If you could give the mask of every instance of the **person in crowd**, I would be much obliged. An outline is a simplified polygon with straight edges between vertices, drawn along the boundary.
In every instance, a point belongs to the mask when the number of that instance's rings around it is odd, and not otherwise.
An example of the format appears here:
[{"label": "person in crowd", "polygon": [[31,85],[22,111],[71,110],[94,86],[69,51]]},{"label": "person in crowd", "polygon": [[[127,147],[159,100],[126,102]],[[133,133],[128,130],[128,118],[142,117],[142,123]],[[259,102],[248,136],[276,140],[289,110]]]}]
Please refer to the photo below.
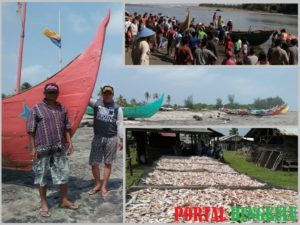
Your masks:
[{"label": "person in crowd", "polygon": [[201,41],[203,42],[198,41],[198,46],[196,49],[194,53],[194,64],[197,65],[210,65],[214,64],[214,63],[217,59],[217,58],[211,50],[207,49],[207,41],[205,40]]},{"label": "person in crowd", "polygon": [[247,55],[246,65],[256,65],[258,60],[258,58],[255,53],[255,49],[254,48],[250,48],[249,53],[248,57]]},{"label": "person in crowd", "polygon": [[268,60],[271,65],[287,65],[289,62],[288,56],[286,51],[282,49],[282,40],[280,39],[276,39],[275,42],[274,47],[269,49],[267,56]]},{"label": "person in crowd", "polygon": [[233,55],[232,51],[227,51],[226,54],[226,59],[223,60],[222,65],[236,65],[236,62],[234,58],[233,59]]},{"label": "person in crowd", "polygon": [[150,63],[150,46],[149,44],[151,36],[152,36],[156,33],[151,30],[145,27],[138,33],[136,39],[133,44],[131,55],[132,61],[134,65],[149,65]]},{"label": "person in crowd", "polygon": [[298,65],[298,40],[295,38],[291,40],[291,45],[292,46],[288,47],[287,52],[289,59],[289,65]]},{"label": "person in crowd", "polygon": [[261,51],[258,56],[258,60],[256,64],[257,65],[269,65],[269,62],[268,62],[266,53],[263,51]]},{"label": "person in crowd", "polygon": [[191,65],[193,62],[193,56],[190,48],[189,47],[189,42],[187,38],[183,38],[181,42],[181,46],[176,50],[175,55],[175,63],[178,65]]}]

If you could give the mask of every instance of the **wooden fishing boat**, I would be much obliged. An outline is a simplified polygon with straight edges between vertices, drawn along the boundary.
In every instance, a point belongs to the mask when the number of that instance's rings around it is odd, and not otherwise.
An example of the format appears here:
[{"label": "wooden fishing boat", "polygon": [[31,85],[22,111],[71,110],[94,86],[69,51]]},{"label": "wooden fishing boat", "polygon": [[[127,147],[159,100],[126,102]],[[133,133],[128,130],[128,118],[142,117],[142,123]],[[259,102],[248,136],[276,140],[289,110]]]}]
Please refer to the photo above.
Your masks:
[{"label": "wooden fishing boat", "polygon": [[242,116],[246,115],[261,116],[271,116],[276,115],[283,114],[288,112],[288,107],[287,103],[282,104],[284,105],[273,107],[275,108],[267,109],[251,109],[253,110],[245,109],[233,109],[225,108],[221,108],[218,110],[227,114],[242,115]]},{"label": "wooden fishing boat", "polygon": [[32,157],[30,153],[28,136],[26,132],[26,119],[29,115],[29,111],[32,107],[43,99],[43,91],[45,84],[50,82],[57,83],[60,88],[60,94],[58,100],[67,108],[69,117],[71,124],[71,134],[73,135],[78,127],[83,116],[93,91],[98,74],[104,44],[106,28],[110,18],[110,11],[108,11],[89,47],[66,66],[50,78],[26,91],[11,97],[2,100],[2,167],[7,168],[21,170],[31,170],[32,166]]},{"label": "wooden fishing boat", "polygon": [[252,46],[258,46],[266,42],[270,37],[270,35],[274,32],[272,31],[257,30],[255,31],[245,31],[247,32],[241,31],[235,31],[231,32],[231,37],[234,43],[235,42],[237,41],[240,36],[241,40],[247,40],[250,44]]},{"label": "wooden fishing boat", "polygon": [[[123,113],[124,117],[133,119],[136,118],[148,118],[153,116],[160,108],[163,102],[164,96],[165,95],[161,95],[157,100],[145,105],[130,107],[124,107],[123,109]],[[93,108],[88,106],[85,112],[87,114],[93,116],[94,114]]]},{"label": "wooden fishing boat", "polygon": [[158,99],[148,104],[139,106],[131,107],[126,107],[123,109],[124,117],[131,118],[148,118],[153,116],[160,108],[163,102],[164,96],[164,94],[162,94]]}]

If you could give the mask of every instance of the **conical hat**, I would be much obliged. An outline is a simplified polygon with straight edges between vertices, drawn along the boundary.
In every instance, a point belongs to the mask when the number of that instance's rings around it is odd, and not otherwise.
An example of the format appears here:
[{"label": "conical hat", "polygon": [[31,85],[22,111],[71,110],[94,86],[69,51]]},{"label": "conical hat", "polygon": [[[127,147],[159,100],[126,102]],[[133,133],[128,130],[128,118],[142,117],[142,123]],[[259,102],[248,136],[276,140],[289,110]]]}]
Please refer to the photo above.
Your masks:
[{"label": "conical hat", "polygon": [[151,36],[155,34],[155,32],[150,29],[146,27],[145,27],[138,33],[136,38],[138,39],[140,38],[147,37]]}]

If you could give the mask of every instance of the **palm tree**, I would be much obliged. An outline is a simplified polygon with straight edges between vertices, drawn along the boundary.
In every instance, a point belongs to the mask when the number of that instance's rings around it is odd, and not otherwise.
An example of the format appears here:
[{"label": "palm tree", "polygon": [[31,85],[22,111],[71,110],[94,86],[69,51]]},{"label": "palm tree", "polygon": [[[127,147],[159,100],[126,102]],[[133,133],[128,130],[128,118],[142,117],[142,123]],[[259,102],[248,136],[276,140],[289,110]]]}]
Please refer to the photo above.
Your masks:
[{"label": "palm tree", "polygon": [[167,102],[170,107],[171,97],[170,95],[169,95],[167,95]]},{"label": "palm tree", "polygon": [[154,93],[153,95],[153,99],[157,99],[159,96],[159,94],[158,93]]},{"label": "palm tree", "polygon": [[145,93],[145,97],[148,104],[148,101],[150,97],[150,95],[148,91],[146,92]]}]

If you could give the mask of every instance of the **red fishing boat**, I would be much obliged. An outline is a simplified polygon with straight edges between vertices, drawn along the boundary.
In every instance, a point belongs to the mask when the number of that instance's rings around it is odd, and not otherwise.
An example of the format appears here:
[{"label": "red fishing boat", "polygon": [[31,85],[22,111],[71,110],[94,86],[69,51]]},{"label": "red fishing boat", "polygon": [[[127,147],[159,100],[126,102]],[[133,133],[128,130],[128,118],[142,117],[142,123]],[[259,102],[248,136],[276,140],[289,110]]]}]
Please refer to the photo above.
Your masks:
[{"label": "red fishing boat", "polygon": [[97,78],[104,44],[106,28],[110,18],[110,11],[108,11],[104,19],[98,29],[96,35],[87,49],[73,60],[66,66],[50,78],[26,91],[2,100],[2,167],[19,170],[32,170],[32,157],[30,153],[28,136],[26,132],[26,118],[28,117],[29,111],[32,107],[43,99],[43,89],[46,83],[52,82],[58,84],[60,88],[60,94],[58,100],[67,108],[69,117],[71,124],[71,133],[74,134],[79,125],[84,114],[95,85]]}]

